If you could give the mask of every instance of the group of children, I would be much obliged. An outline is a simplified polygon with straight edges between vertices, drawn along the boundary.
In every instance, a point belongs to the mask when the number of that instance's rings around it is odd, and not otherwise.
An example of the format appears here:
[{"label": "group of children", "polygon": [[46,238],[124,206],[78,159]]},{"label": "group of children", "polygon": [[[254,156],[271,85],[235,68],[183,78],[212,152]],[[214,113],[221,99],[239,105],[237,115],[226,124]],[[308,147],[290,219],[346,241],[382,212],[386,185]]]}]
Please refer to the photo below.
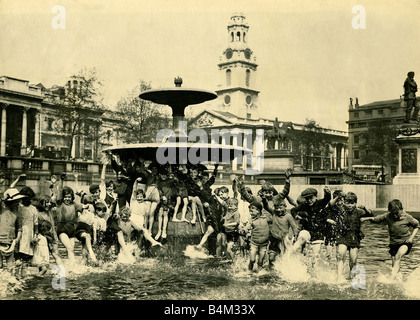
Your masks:
[{"label": "group of children", "polygon": [[[284,188],[279,192],[269,183],[262,181],[260,189],[255,195],[242,179],[232,175],[232,198],[226,185],[212,190],[218,171],[217,164],[211,176],[201,165],[193,166],[182,164],[175,166],[163,166],[140,159],[122,165],[114,156],[108,154],[101,175],[101,183],[91,185],[88,192],[76,191],[64,184],[67,174],[51,178],[50,194],[36,197],[31,187],[23,187],[19,192],[15,187],[24,174],[17,178],[3,195],[0,218],[0,258],[2,267],[5,259],[7,269],[21,278],[25,276],[29,265],[38,267],[40,276],[48,271],[50,253],[58,266],[63,264],[58,248],[60,241],[66,250],[70,262],[75,260],[74,247],[76,238],[82,245],[82,257],[86,263],[97,264],[99,259],[105,259],[114,245],[116,253],[127,250],[127,243],[134,241],[140,246],[161,246],[166,243],[168,221],[204,224],[203,235],[196,249],[203,250],[211,235],[216,236],[216,256],[235,260],[236,254],[249,258],[248,270],[253,271],[264,266],[266,259],[270,269],[279,255],[290,254],[305,254],[310,247],[314,256],[318,258],[322,245],[330,252],[335,246],[337,254],[337,277],[342,279],[347,251],[349,255],[350,271],[356,265],[359,248],[364,236],[361,229],[363,220],[378,223],[387,222],[390,235],[390,252],[394,276],[399,272],[401,257],[409,253],[419,226],[418,221],[405,212],[400,200],[391,200],[387,213],[374,217],[369,209],[357,204],[357,194],[336,190],[332,195],[329,188],[325,186],[323,198],[319,199],[317,189],[306,188],[295,201],[289,196],[291,169],[286,170]],[[105,180],[106,162],[110,162],[117,174],[116,182]],[[189,209],[192,215],[191,221],[186,218]],[[291,204],[291,209],[287,210],[287,203]],[[157,224],[157,233],[152,227]]]}]

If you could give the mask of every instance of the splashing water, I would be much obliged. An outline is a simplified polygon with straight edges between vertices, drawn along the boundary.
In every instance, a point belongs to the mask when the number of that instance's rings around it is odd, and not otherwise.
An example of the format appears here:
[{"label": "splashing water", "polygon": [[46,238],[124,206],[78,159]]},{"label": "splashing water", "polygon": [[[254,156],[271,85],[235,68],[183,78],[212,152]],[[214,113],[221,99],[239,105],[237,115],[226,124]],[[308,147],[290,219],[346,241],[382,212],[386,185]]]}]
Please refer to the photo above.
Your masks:
[{"label": "splashing water", "polygon": [[403,285],[405,292],[408,296],[416,299],[420,299],[420,290],[419,292],[420,284],[420,268],[416,268],[407,278]]},{"label": "splashing water", "polygon": [[126,246],[125,250],[121,250],[119,254],[118,255],[117,261],[120,263],[127,264],[131,264],[135,263],[136,259],[137,256],[138,258],[140,254],[139,251],[140,251],[138,245],[134,242],[132,243],[127,243]]},{"label": "splashing water", "polygon": [[212,258],[212,256],[207,254],[204,250],[197,249],[197,247],[193,245],[188,245],[185,250],[184,253],[185,256],[194,259],[205,259]]},{"label": "splashing water", "polygon": [[274,269],[281,275],[282,279],[292,282],[305,282],[310,280],[311,276],[305,263],[305,257],[302,255],[285,254],[277,259],[274,263]]},{"label": "splashing water", "polygon": [[13,276],[7,271],[5,270],[0,270],[0,298],[6,297],[8,295],[14,294],[24,289],[24,283]]}]

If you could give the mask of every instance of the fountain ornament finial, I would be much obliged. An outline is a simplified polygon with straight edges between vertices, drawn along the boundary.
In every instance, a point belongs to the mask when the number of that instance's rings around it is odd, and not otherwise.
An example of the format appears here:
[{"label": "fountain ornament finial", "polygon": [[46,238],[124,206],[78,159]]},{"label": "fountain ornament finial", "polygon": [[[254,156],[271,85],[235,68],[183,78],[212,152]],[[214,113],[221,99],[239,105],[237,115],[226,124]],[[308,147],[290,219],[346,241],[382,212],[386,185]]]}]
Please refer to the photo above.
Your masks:
[{"label": "fountain ornament finial", "polygon": [[176,87],[181,87],[181,86],[183,82],[182,78],[181,77],[177,77],[174,79],[174,83]]}]

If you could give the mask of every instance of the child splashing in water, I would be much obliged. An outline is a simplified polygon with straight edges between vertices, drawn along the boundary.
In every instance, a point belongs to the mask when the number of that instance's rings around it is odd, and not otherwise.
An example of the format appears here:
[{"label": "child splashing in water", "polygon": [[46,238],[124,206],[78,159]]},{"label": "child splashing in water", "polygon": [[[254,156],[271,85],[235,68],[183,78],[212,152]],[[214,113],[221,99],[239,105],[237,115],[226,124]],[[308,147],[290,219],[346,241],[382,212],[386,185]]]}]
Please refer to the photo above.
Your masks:
[{"label": "child splashing in water", "polygon": [[[144,216],[147,209],[147,206],[145,202],[145,196],[144,192],[142,188],[138,189],[138,181],[136,180],[133,186],[132,196],[128,210],[120,211],[125,213],[125,222],[123,225],[127,230],[128,226],[127,224],[130,220],[130,225],[136,230],[143,233],[144,237],[152,244],[152,246],[160,245],[162,244],[154,239],[149,231],[145,226],[145,220]],[[119,225],[124,235],[124,230],[121,226],[121,223]],[[127,231],[124,238],[125,240],[127,237]],[[122,215],[120,219],[123,219]],[[131,230],[130,235],[131,237]]]},{"label": "child splashing in water", "polygon": [[57,234],[60,240],[66,249],[69,261],[72,263],[75,261],[74,249],[75,239],[75,233],[78,220],[78,213],[82,212],[82,208],[81,204],[74,202],[75,198],[73,190],[69,187],[63,187],[62,185],[66,175],[62,173],[59,188],[57,195],[57,207],[54,208],[54,213],[57,218]]},{"label": "child splashing in water", "polygon": [[391,274],[394,279],[397,276],[399,272],[401,260],[402,257],[410,253],[413,243],[414,238],[419,230],[419,222],[410,215],[406,213],[400,200],[394,199],[388,203],[388,212],[374,217],[369,217],[361,218],[362,221],[370,221],[373,223],[379,223],[386,222],[388,226],[389,236],[390,241],[389,248],[389,254],[391,255],[392,265],[392,270]]},{"label": "child splashing in water", "polygon": [[[261,202],[257,201],[252,201],[249,206],[249,209],[251,217],[251,220],[248,227],[251,233],[250,244],[250,259],[248,268],[252,273],[255,264],[257,255],[258,255],[258,267],[262,268],[266,254],[269,241],[269,237],[270,231],[267,217],[261,213],[263,208]],[[244,233],[248,232],[248,230],[243,230]]]},{"label": "child splashing in water", "polygon": [[[95,210],[93,206],[93,197],[89,195],[85,195],[82,197],[83,209],[79,214],[78,223],[76,229],[75,235],[78,240],[82,243],[82,255],[87,261],[88,256],[94,264],[98,263],[96,256],[92,248],[92,238],[96,231],[95,218],[94,214]],[[95,239],[97,238],[95,234]]]},{"label": "child splashing in water", "polygon": [[349,278],[352,279],[352,269],[357,263],[358,254],[360,247],[360,243],[364,236],[361,230],[362,217],[372,216],[371,211],[362,207],[357,207],[357,196],[352,192],[348,192],[344,198],[345,219],[349,227],[346,232],[337,235],[337,280],[342,282],[343,278],[344,263],[347,251],[349,254],[349,263],[350,269]]},{"label": "child splashing in water", "polygon": [[148,231],[143,225],[139,225],[132,220],[130,219],[131,215],[131,211],[129,207],[126,206],[121,209],[119,214],[120,214],[119,226],[121,229],[126,243],[131,242],[132,238],[132,231],[135,230],[140,231],[138,232],[143,232],[146,239],[151,242],[152,246],[162,246],[162,244],[154,239]]}]

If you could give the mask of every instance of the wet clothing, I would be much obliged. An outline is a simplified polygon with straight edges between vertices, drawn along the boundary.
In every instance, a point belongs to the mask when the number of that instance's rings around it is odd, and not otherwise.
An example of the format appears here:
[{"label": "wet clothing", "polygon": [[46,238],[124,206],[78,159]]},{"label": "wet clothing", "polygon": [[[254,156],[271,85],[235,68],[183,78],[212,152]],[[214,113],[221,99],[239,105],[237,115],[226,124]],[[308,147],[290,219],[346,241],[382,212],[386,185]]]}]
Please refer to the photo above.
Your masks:
[{"label": "wet clothing", "polygon": [[395,256],[397,253],[400,247],[404,245],[407,246],[408,249],[406,253],[407,256],[410,252],[412,248],[413,243],[401,243],[399,244],[390,244],[389,247],[389,253],[391,256]]},{"label": "wet clothing", "polygon": [[399,219],[395,220],[389,212],[374,217],[373,222],[377,223],[386,222],[388,226],[389,231],[390,243],[392,245],[396,245],[404,243],[409,239],[412,233],[412,228],[419,228],[419,221],[407,213],[403,212],[399,218]]},{"label": "wet clothing", "polygon": [[316,200],[314,204],[310,206],[305,202],[301,204],[296,207],[293,207],[290,211],[294,219],[298,215],[301,217],[300,222],[302,229],[309,231],[312,241],[320,240],[324,240],[325,235],[327,226],[325,208],[328,204],[331,199],[331,194],[326,192],[323,199]]},{"label": "wet clothing", "polygon": [[365,237],[361,229],[362,222],[360,220],[361,217],[365,217],[374,216],[370,213],[366,212],[366,211],[356,207],[352,212],[345,210],[345,221],[349,227],[346,233],[337,236],[336,244],[343,244],[349,247],[360,247],[361,240]]},{"label": "wet clothing", "polygon": [[326,244],[335,244],[338,236],[347,234],[350,228],[349,222],[346,218],[346,213],[344,207],[340,206],[334,205],[333,206],[329,204],[326,208],[327,219],[330,219],[336,222],[336,225],[328,223],[325,235],[326,239]]},{"label": "wet clothing", "polygon": [[69,238],[75,237],[75,233],[78,220],[78,212],[82,212],[82,204],[75,203],[68,205],[62,203],[57,207],[53,209],[56,211],[57,223],[57,233],[58,237],[61,233],[67,234]]}]

